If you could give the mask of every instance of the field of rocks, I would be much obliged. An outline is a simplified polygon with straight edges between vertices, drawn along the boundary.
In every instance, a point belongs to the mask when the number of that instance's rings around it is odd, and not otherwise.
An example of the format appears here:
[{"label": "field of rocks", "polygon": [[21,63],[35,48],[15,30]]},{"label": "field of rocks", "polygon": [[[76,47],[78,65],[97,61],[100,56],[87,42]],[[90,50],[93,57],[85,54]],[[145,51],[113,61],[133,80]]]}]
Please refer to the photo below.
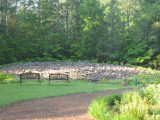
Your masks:
[{"label": "field of rocks", "polygon": [[47,79],[48,79],[50,73],[64,73],[69,75],[69,79],[75,79],[79,80],[84,79],[92,80],[109,79],[122,79],[120,78],[125,77],[127,78],[144,72],[144,71],[129,67],[127,67],[122,65],[118,65],[102,64],[98,63],[80,62],[30,62],[28,63],[20,63],[18,64],[0,68],[0,72],[5,74],[7,73],[12,75],[16,77],[19,77],[19,74],[28,72],[39,73],[40,73],[41,77]]}]

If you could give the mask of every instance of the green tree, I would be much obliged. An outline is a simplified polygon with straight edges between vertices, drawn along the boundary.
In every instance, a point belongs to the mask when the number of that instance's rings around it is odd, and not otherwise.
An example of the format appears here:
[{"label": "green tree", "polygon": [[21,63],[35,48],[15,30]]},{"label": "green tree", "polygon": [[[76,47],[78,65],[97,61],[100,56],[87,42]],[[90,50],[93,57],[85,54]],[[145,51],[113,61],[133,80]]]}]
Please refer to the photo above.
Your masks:
[{"label": "green tree", "polygon": [[125,23],[123,19],[123,13],[122,13],[120,8],[119,6],[119,2],[116,0],[111,0],[111,2],[107,3],[106,6],[105,13],[106,11],[106,16],[105,18],[107,30],[106,35],[106,54],[108,58],[111,62],[112,63],[114,62],[112,61],[119,60],[117,61],[121,62],[121,59],[119,59],[121,55],[121,50],[123,49],[122,46],[123,41],[124,27],[125,29],[124,25]]},{"label": "green tree", "polygon": [[102,39],[103,35],[103,16],[103,11],[101,7],[100,2],[97,0],[84,0],[81,4],[79,10],[79,14],[82,28],[81,35],[82,35],[80,44],[79,49],[77,54],[79,59],[85,60],[86,59],[90,60],[93,59],[97,59],[97,46],[100,40]]}]

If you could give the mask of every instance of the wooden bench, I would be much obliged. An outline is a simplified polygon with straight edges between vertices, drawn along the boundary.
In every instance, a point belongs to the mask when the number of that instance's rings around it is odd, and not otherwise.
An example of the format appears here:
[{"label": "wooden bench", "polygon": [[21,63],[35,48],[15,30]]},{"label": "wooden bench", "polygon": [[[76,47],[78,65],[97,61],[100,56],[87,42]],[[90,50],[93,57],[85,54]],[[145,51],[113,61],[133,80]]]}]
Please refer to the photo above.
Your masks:
[{"label": "wooden bench", "polygon": [[57,73],[53,74],[49,74],[49,84],[50,86],[50,82],[51,80],[56,81],[67,81],[68,83],[69,79],[69,76],[66,74]]},{"label": "wooden bench", "polygon": [[29,73],[24,73],[20,74],[20,82],[22,85],[22,80],[39,80],[39,83],[41,83],[40,80],[40,74],[39,73],[35,73],[27,72]]}]

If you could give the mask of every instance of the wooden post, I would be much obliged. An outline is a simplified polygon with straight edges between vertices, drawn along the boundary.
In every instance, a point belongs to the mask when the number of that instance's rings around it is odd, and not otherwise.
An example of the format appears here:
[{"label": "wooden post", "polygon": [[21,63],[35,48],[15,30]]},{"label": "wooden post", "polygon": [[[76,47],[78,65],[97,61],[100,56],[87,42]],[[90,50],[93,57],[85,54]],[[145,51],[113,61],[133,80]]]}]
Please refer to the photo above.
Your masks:
[{"label": "wooden post", "polygon": [[40,77],[40,73],[39,76],[39,82],[41,85]]},{"label": "wooden post", "polygon": [[122,86],[127,86],[128,85],[128,81],[124,76],[122,79]]},{"label": "wooden post", "polygon": [[20,84],[22,85],[21,73],[20,76]]},{"label": "wooden post", "polygon": [[50,84],[50,74],[49,76],[49,86]]}]

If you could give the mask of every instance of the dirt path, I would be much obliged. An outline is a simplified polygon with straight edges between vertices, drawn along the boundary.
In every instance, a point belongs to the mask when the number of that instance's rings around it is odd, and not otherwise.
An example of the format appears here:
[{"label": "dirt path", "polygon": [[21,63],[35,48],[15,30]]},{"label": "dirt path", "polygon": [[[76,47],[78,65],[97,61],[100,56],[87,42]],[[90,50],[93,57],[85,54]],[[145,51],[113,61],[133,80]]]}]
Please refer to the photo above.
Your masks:
[{"label": "dirt path", "polygon": [[92,119],[87,113],[88,107],[93,100],[99,96],[108,95],[114,93],[119,93],[125,90],[110,90],[108,91],[101,92],[95,93],[88,93],[72,95],[57,97],[48,98],[42,99],[33,100],[17,103],[10,106],[5,107],[0,109],[0,120],[92,120]]}]

